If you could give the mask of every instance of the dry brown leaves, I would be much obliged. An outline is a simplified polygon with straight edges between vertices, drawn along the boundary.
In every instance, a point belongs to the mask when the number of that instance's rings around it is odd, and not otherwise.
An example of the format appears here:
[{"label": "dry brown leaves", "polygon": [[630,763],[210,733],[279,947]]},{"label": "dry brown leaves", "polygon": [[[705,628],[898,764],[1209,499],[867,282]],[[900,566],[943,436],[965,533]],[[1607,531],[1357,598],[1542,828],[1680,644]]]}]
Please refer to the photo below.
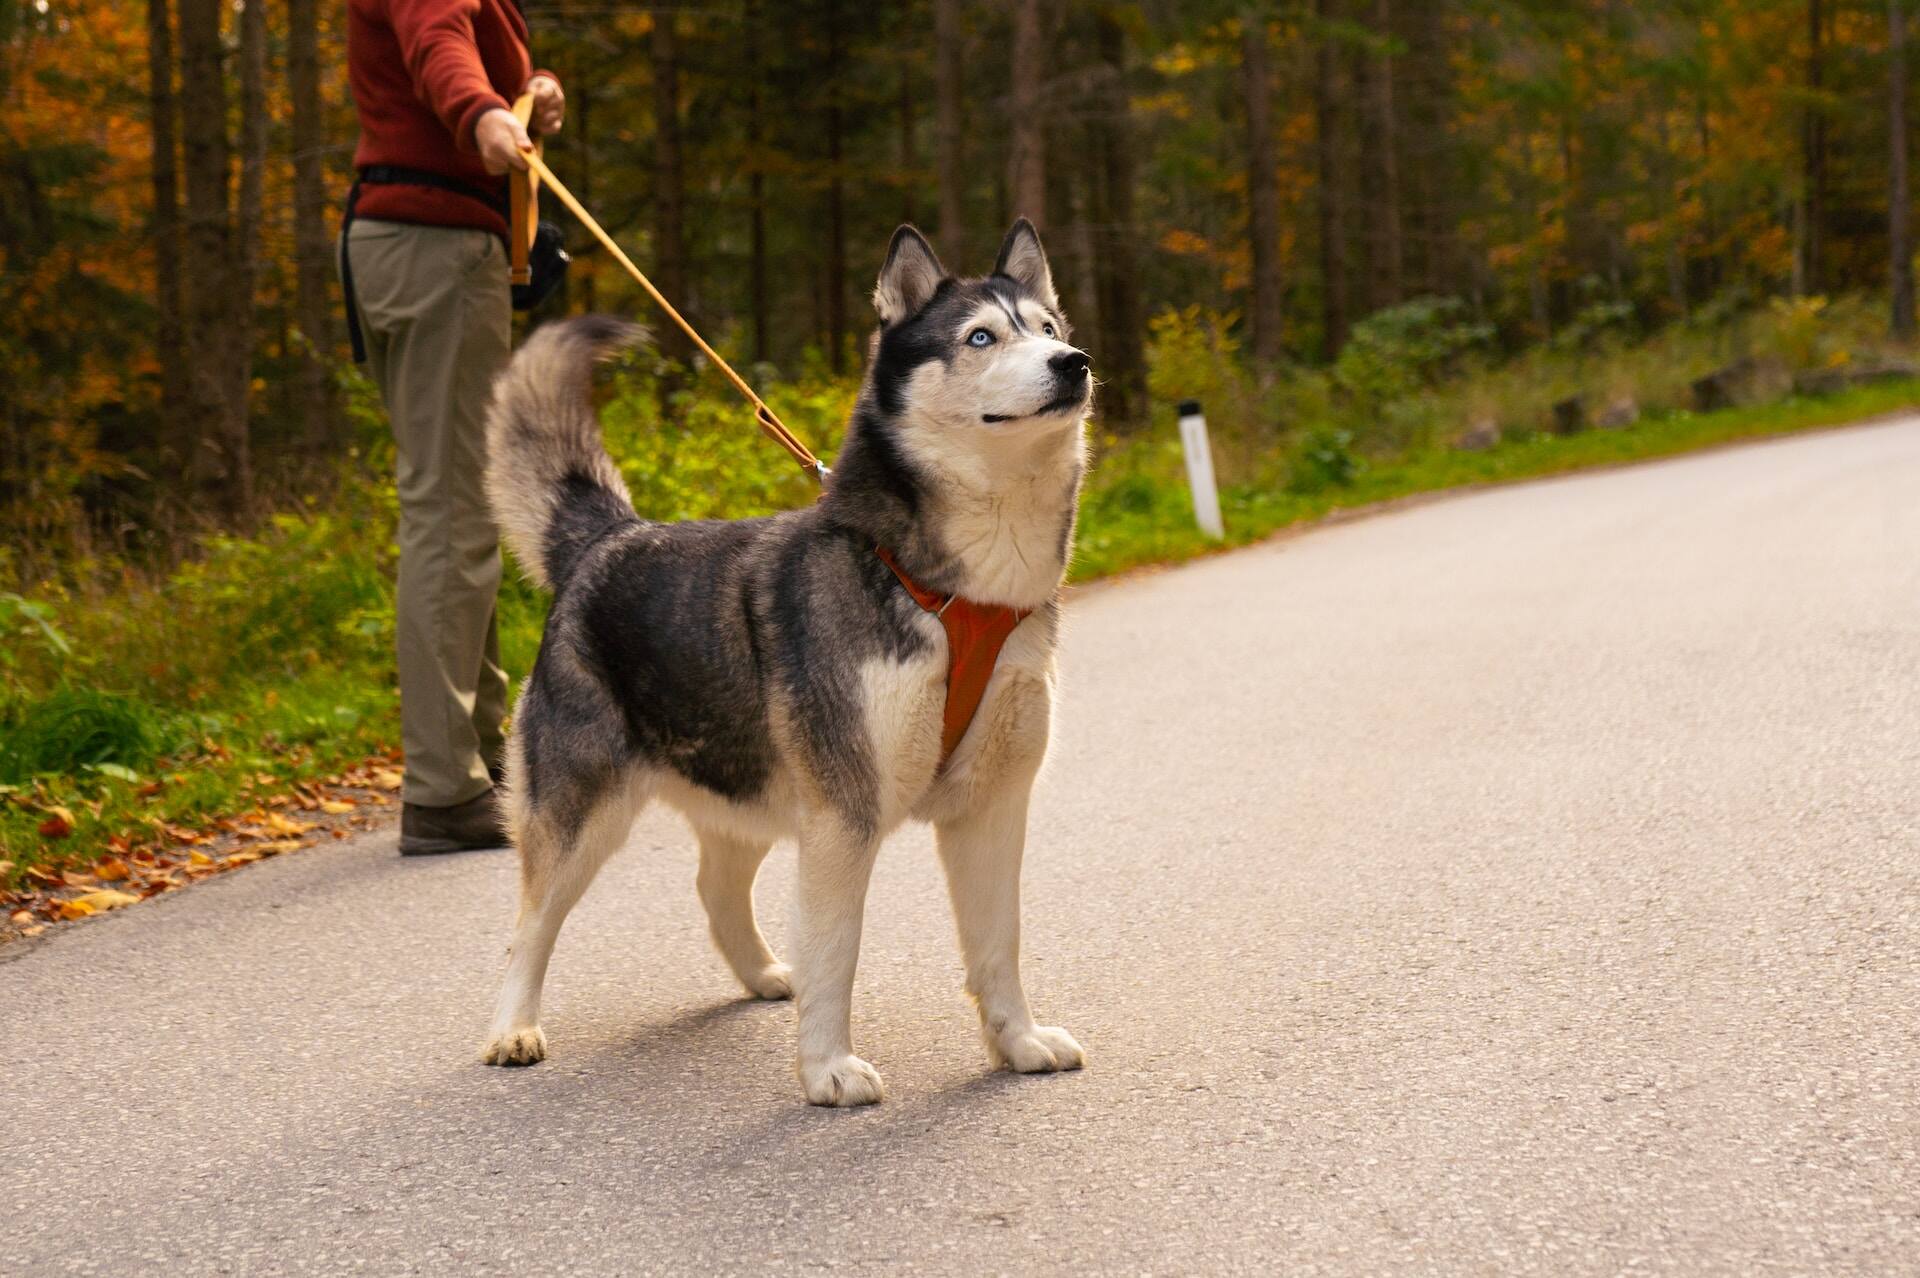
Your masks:
[{"label": "dry brown leaves", "polygon": [[[0,943],[44,933],[49,925],[73,922],[118,909],[252,863],[348,837],[354,828],[372,825],[395,800],[388,796],[401,787],[401,777],[391,758],[377,758],[327,780],[297,784],[237,816],[209,821],[196,829],[155,819],[141,832],[109,836],[92,861],[68,868],[28,867],[12,891],[0,887]],[[41,832],[49,837],[68,837],[74,828],[70,812],[50,808]],[[0,881],[14,869],[13,863],[0,860]],[[254,780],[263,784],[275,781],[264,774]]]}]

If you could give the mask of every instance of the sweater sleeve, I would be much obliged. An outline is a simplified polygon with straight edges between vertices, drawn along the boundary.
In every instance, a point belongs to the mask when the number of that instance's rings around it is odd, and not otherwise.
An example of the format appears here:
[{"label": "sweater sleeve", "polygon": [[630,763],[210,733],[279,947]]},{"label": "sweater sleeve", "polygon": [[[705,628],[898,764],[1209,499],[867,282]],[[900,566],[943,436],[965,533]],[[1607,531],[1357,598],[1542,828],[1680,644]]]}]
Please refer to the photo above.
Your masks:
[{"label": "sweater sleeve", "polygon": [[463,150],[474,152],[474,127],[480,115],[490,109],[509,106],[492,88],[480,56],[474,33],[474,17],[479,9],[479,0],[389,0],[389,19],[401,49],[416,94],[435,113]]}]

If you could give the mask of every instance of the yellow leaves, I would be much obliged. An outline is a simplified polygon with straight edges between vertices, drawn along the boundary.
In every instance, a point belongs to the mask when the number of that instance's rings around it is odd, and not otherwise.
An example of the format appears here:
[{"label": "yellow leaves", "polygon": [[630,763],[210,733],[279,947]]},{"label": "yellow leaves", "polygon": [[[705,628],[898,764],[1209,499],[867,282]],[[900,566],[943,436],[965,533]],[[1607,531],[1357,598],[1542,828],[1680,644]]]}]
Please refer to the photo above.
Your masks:
[{"label": "yellow leaves", "polygon": [[10,860],[0,860],[0,879],[4,879],[8,875],[15,869],[16,863]]},{"label": "yellow leaves", "polygon": [[191,866],[202,867],[212,865],[214,859],[202,852],[195,850],[189,853],[188,864]]},{"label": "yellow leaves", "polygon": [[72,899],[59,902],[56,908],[56,916],[63,920],[73,920],[135,904],[140,898],[125,892],[109,889],[100,889]]},{"label": "yellow leaves", "polygon": [[129,893],[113,889],[100,889],[86,894],[67,904],[83,904],[96,913],[121,908],[138,902],[139,898]]},{"label": "yellow leaves", "polygon": [[[335,800],[325,800],[320,803],[319,807],[322,812],[331,815],[345,815],[354,811],[356,805],[349,801]],[[1,869],[0,874],[5,872]]]},{"label": "yellow leaves", "polygon": [[389,768],[374,768],[372,772],[372,781],[374,786],[379,789],[389,791],[396,791],[401,788],[403,779],[399,771]]},{"label": "yellow leaves", "polygon": [[267,815],[265,822],[267,828],[277,834],[295,836],[305,834],[314,828],[313,824],[292,820],[277,812],[272,812]]},{"label": "yellow leaves", "polygon": [[129,867],[118,858],[108,857],[97,863],[93,873],[96,878],[104,882],[115,882],[127,879],[130,875]]},{"label": "yellow leaves", "polygon": [[24,910],[17,910],[10,915],[10,922],[16,926],[25,927],[32,924],[34,917],[30,911]]},{"label": "yellow leaves", "polygon": [[263,852],[251,849],[230,854],[222,858],[221,864],[228,866],[236,866],[251,863],[263,859]]}]

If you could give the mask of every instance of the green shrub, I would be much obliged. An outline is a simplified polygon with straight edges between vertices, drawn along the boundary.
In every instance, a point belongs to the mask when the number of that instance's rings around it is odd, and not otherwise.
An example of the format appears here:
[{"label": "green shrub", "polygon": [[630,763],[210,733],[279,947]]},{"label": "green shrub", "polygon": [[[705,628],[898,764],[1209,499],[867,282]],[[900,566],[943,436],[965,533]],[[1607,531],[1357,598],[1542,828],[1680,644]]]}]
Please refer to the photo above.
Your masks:
[{"label": "green shrub", "polygon": [[1390,401],[1415,394],[1455,368],[1462,353],[1484,344],[1494,335],[1492,325],[1471,321],[1461,300],[1450,298],[1422,297],[1373,314],[1355,324],[1333,367],[1334,381],[1363,409],[1376,409]]},{"label": "green shrub", "polygon": [[189,743],[192,736],[178,715],[171,715],[135,697],[83,687],[64,687],[23,708],[16,720],[0,725],[0,782],[16,784],[42,774],[74,775],[91,770],[115,775],[137,772],[165,753]]},{"label": "green shrub", "polygon": [[1344,429],[1323,427],[1308,432],[1295,447],[1289,459],[1287,489],[1298,494],[1317,494],[1332,488],[1350,487],[1362,468],[1362,464],[1352,451],[1353,435]]},{"label": "green shrub", "polygon": [[1240,437],[1258,428],[1256,385],[1239,353],[1238,341],[1230,333],[1233,318],[1195,306],[1160,313],[1150,320],[1147,350],[1147,388],[1158,419],[1169,424],[1176,404],[1187,399],[1200,402],[1207,416],[1211,433],[1218,438]]}]

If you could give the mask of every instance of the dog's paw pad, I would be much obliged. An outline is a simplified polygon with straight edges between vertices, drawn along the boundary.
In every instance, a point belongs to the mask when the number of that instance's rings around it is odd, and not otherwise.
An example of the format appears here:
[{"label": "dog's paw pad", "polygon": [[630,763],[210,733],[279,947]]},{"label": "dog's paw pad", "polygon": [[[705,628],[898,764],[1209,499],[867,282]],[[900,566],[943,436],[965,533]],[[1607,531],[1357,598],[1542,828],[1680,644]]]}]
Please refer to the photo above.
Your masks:
[{"label": "dog's paw pad", "polygon": [[507,1032],[496,1037],[483,1048],[481,1058],[485,1064],[500,1066],[518,1066],[534,1064],[544,1059],[547,1052],[546,1040],[540,1027],[532,1027]]},{"label": "dog's paw pad", "polygon": [[744,979],[745,984],[754,997],[767,1000],[784,1000],[792,997],[792,975],[790,966],[775,962],[753,976]]},{"label": "dog's paw pad", "polygon": [[798,1072],[808,1102],[817,1106],[851,1107],[879,1103],[884,1097],[884,1088],[880,1075],[871,1064],[855,1056],[847,1055],[815,1064],[801,1063]]},{"label": "dog's paw pad", "polygon": [[1085,1063],[1085,1053],[1075,1039],[1063,1029],[1057,1027],[1035,1026],[1023,1032],[1005,1034],[988,1046],[995,1065],[1021,1073],[1039,1073],[1081,1069]]}]

